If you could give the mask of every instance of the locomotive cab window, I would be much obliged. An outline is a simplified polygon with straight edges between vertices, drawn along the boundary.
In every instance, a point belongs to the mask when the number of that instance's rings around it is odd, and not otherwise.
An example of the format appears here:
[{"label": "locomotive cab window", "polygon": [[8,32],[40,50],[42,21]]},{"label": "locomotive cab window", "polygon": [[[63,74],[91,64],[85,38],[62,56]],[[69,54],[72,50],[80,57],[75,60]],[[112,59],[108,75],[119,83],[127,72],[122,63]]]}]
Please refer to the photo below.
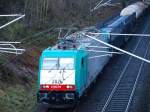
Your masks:
[{"label": "locomotive cab window", "polygon": [[74,59],[72,58],[45,58],[43,61],[43,70],[64,70],[62,69],[67,70],[73,70],[74,68]]},{"label": "locomotive cab window", "polygon": [[73,70],[74,68],[74,59],[72,58],[60,58],[59,62],[60,66],[59,64],[59,69]]},{"label": "locomotive cab window", "polygon": [[43,70],[57,69],[58,67],[57,68],[58,64],[58,58],[45,58],[43,61]]}]

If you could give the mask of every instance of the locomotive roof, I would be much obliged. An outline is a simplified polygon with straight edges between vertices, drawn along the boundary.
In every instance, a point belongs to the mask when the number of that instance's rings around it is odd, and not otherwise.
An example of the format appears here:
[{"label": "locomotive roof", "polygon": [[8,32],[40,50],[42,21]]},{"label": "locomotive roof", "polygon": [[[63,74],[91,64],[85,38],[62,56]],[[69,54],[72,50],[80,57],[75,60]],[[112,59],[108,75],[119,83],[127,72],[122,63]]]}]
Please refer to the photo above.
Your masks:
[{"label": "locomotive roof", "polygon": [[56,44],[53,48],[52,46],[51,50],[60,50],[58,49],[63,50],[75,50],[84,49],[91,44],[93,40],[89,38],[82,34],[84,33],[95,32],[99,32],[99,30],[97,30],[95,26],[87,28],[86,28],[81,31],[77,32],[74,33],[68,36],[67,37],[60,40],[59,40],[58,44]]}]

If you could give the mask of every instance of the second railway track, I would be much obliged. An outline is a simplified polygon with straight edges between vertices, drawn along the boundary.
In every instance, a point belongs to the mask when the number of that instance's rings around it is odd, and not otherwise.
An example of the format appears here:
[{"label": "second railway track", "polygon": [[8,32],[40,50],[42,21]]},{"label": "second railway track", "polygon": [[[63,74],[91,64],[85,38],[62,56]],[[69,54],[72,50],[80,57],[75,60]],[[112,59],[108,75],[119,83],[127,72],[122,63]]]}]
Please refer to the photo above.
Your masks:
[{"label": "second railway track", "polygon": [[[138,60],[131,57],[130,57],[126,65],[119,78],[117,82],[114,86],[114,87],[105,104],[101,111],[102,112],[128,112],[132,96],[133,92],[136,88],[136,86],[135,85],[138,80],[138,78],[141,73],[141,72],[143,65],[143,61]],[[146,57],[149,46],[149,39],[145,38],[140,41],[140,39],[138,45],[133,52],[143,57]],[[143,51],[143,48],[147,48],[145,49]]]}]

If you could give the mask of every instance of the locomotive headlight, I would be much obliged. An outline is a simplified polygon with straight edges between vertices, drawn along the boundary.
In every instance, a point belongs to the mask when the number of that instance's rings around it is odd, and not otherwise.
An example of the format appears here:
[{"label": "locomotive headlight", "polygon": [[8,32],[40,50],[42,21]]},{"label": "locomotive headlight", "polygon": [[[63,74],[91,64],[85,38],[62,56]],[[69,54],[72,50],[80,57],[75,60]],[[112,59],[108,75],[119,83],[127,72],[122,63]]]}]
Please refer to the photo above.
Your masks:
[{"label": "locomotive headlight", "polygon": [[43,88],[45,88],[44,84],[42,87]]},{"label": "locomotive headlight", "polygon": [[71,87],[68,85],[65,87],[68,89]]},{"label": "locomotive headlight", "polygon": [[44,85],[41,87],[45,89],[48,88],[50,87],[47,85]]},{"label": "locomotive headlight", "polygon": [[72,89],[74,87],[70,85],[65,86],[69,89]]},{"label": "locomotive headlight", "polygon": [[68,90],[75,90],[75,86],[73,85],[67,85],[66,88]]},{"label": "locomotive headlight", "polygon": [[48,84],[46,87],[47,88],[49,88]]},{"label": "locomotive headlight", "polygon": [[74,93],[66,93],[65,96],[66,99],[75,99],[75,97]]}]

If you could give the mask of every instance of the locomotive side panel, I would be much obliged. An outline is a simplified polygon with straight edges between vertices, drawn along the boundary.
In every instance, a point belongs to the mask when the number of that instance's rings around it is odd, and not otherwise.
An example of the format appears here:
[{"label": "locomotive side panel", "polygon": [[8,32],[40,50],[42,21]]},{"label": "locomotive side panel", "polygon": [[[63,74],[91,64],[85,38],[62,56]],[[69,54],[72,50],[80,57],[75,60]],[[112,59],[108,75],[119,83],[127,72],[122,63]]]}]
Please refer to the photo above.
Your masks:
[{"label": "locomotive side panel", "polygon": [[[104,67],[108,62],[110,58],[109,56],[106,56],[107,52],[109,52],[109,48],[104,48],[100,50],[100,48],[96,48],[92,49],[93,51],[94,52],[89,52],[87,63],[88,67],[87,66],[88,70],[87,75],[88,75],[87,84],[87,86],[89,86],[99,74],[102,70]],[[95,41],[93,41],[91,45],[92,46],[106,47],[104,45]],[[109,41],[108,36],[101,36],[97,39],[99,39],[103,41],[107,42]],[[96,52],[98,51],[105,51],[103,52]]]}]

